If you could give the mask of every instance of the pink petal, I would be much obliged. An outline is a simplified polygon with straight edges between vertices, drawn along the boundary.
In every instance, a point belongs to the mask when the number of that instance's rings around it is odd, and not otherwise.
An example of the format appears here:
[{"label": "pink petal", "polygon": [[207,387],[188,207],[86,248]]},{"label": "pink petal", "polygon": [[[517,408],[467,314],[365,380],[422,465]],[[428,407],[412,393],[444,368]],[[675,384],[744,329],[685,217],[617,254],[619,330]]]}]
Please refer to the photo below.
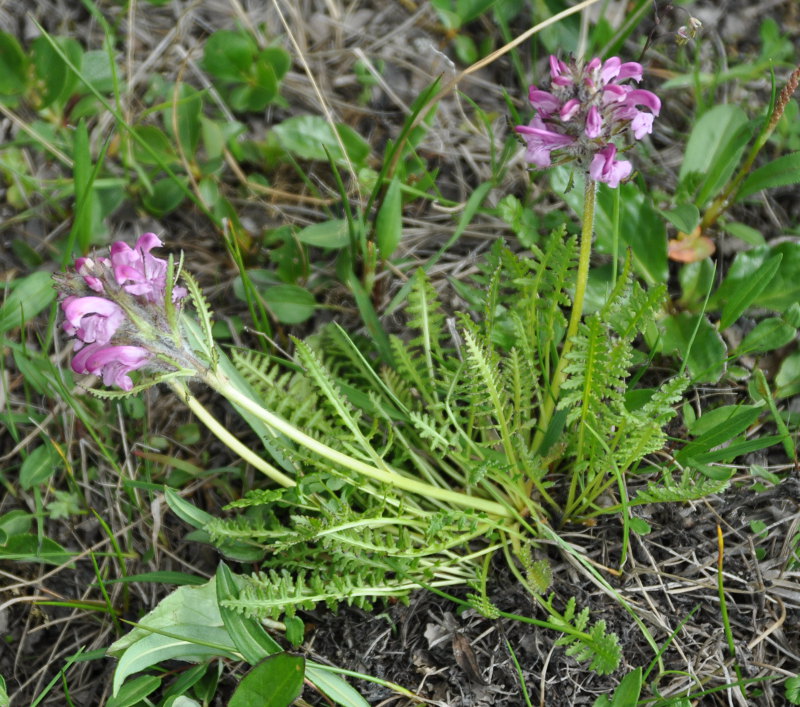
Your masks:
[{"label": "pink petal", "polygon": [[579,100],[573,98],[564,103],[560,111],[560,117],[562,121],[570,121],[580,109],[581,105]]},{"label": "pink petal", "polygon": [[655,117],[659,114],[661,106],[661,101],[655,94],[649,91],[641,89],[634,89],[628,92],[625,103],[630,106],[642,105],[650,109]]},{"label": "pink petal", "polygon": [[81,319],[87,315],[95,314],[106,317],[116,317],[123,314],[121,308],[113,302],[105,298],[92,296],[85,297],[68,297],[61,304],[66,317],[70,324],[75,327],[80,326]]},{"label": "pink petal", "polygon": [[529,90],[529,100],[533,108],[544,117],[548,117],[559,110],[560,106],[560,101],[549,92],[538,90],[535,86],[531,86]]},{"label": "pink petal", "polygon": [[600,74],[601,83],[606,84],[618,77],[622,63],[619,57],[610,57],[603,65]]},{"label": "pink petal", "polygon": [[640,111],[636,115],[631,122],[631,127],[634,133],[635,139],[640,140],[647,134],[652,133],[652,127],[654,119],[654,114]]},{"label": "pink petal", "polygon": [[627,62],[620,65],[619,71],[616,77],[616,81],[619,82],[631,77],[637,82],[641,82],[643,71],[641,64],[634,62]]},{"label": "pink petal", "polygon": [[605,182],[612,188],[616,188],[621,180],[627,178],[632,171],[632,166],[630,162],[622,160],[618,161],[614,159],[616,152],[616,147],[612,144],[610,144],[598,152],[593,159],[589,171],[591,178],[596,181]]},{"label": "pink petal", "polygon": [[602,127],[602,119],[598,108],[594,105],[592,105],[589,110],[586,118],[585,131],[586,136],[591,139],[594,139],[600,136]]}]

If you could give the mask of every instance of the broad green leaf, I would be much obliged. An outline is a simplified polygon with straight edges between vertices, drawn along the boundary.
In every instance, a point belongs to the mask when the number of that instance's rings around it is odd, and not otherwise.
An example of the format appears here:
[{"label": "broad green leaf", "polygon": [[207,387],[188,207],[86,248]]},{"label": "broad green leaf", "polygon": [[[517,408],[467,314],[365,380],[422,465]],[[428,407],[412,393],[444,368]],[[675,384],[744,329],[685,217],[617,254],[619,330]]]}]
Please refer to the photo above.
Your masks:
[{"label": "broad green leaf", "polygon": [[27,85],[27,70],[28,60],[17,39],[11,34],[4,32],[0,32],[0,95],[9,96],[23,93]]},{"label": "broad green leaf", "polygon": [[725,371],[726,347],[717,330],[702,315],[683,312],[679,314],[666,317],[660,324],[662,331],[661,350],[667,354],[677,354],[680,360],[685,361],[692,376],[698,382],[716,382]]},{"label": "broad green leaf", "polygon": [[780,348],[793,340],[797,333],[796,329],[780,319],[775,317],[762,320],[749,332],[736,350],[737,355],[743,355],[755,353],[762,353]]},{"label": "broad green leaf", "polygon": [[[724,330],[734,323],[747,308],[753,303],[769,284],[775,275],[781,263],[782,255],[776,254],[757,268],[745,282],[738,283],[738,286],[730,288],[730,295],[722,310],[719,328]],[[719,288],[725,293],[725,281]]]},{"label": "broad green leaf", "polygon": [[227,30],[220,30],[211,35],[206,42],[204,49],[203,68],[217,78],[228,81],[241,81],[246,77],[257,51],[257,46],[252,38],[244,33]]},{"label": "broad green leaf", "polygon": [[293,656],[286,653],[281,653],[265,659],[249,671],[241,681],[228,703],[228,707],[263,707],[267,704],[271,707],[289,707],[302,692],[305,660],[299,656]]},{"label": "broad green leaf", "polygon": [[[44,108],[56,101],[65,102],[74,90],[78,78],[55,50],[48,38],[41,36],[35,39],[30,47],[37,77],[43,83],[43,89],[40,95],[40,101],[39,108]],[[79,70],[82,64],[83,51],[79,42],[71,37],[53,37],[52,40]]]},{"label": "broad green leaf", "polygon": [[[146,165],[152,165],[169,164],[175,162],[178,158],[172,142],[165,132],[153,125],[138,125],[133,128],[133,132],[137,139],[133,142],[133,153],[136,160],[140,163]],[[153,154],[142,146],[141,142],[145,143],[153,152]]]},{"label": "broad green leaf", "polygon": [[679,269],[678,276],[682,291],[680,301],[683,306],[688,307],[702,303],[713,285],[715,270],[709,258],[687,264]]},{"label": "broad green leaf", "polygon": [[759,268],[772,257],[780,254],[782,258],[775,274],[767,287],[751,302],[750,306],[761,307],[781,312],[800,300],[800,243],[787,241],[772,247],[766,246],[738,253],[726,276],[725,280],[720,287],[712,296],[709,306],[714,307],[731,298],[736,291],[746,287]]},{"label": "broad green leaf", "polygon": [[800,351],[795,351],[784,359],[776,376],[775,381],[776,388],[775,393],[775,398],[785,398],[800,394]]},{"label": "broad green leaf", "polygon": [[114,87],[114,75],[109,60],[109,56],[105,49],[87,51],[83,56],[81,68],[81,78],[90,84],[99,93],[110,93]]},{"label": "broad green leaf", "polygon": [[[125,650],[120,658],[114,673],[112,692],[117,695],[126,678],[130,675],[166,660],[181,660],[187,662],[200,662],[213,657],[222,657],[237,660],[236,650],[224,627],[201,624],[176,624],[158,628],[171,635],[151,633],[138,640]],[[143,619],[141,625],[150,626]]]},{"label": "broad green leaf", "polygon": [[753,171],[744,181],[736,195],[737,202],[748,196],[764,189],[790,185],[800,182],[800,152],[796,152],[784,155]]},{"label": "broad green leaf", "polygon": [[37,271],[15,282],[12,290],[0,307],[0,333],[4,333],[25,323],[37,315],[52,302],[56,294],[50,273],[42,271]]},{"label": "broad green leaf", "polygon": [[198,586],[206,583],[209,579],[202,577],[178,571],[172,571],[162,570],[129,575],[114,579],[105,579],[104,583],[108,584],[117,583],[148,582],[163,584],[173,584],[181,586],[187,585]]},{"label": "broad green leaf", "polygon": [[734,104],[725,104],[716,106],[704,113],[694,125],[687,144],[684,158],[679,175],[680,184],[685,186],[690,175],[701,175],[700,188],[697,192],[695,203],[700,207],[727,182],[737,165],[749,137],[747,117],[742,108]]},{"label": "broad green leaf", "polygon": [[218,566],[216,574],[216,589],[219,612],[229,635],[239,651],[247,662],[254,665],[269,655],[282,652],[282,648],[265,630],[258,620],[244,616],[240,613],[224,605],[224,601],[235,600],[239,599],[239,588],[232,573],[225,563],[221,562]]},{"label": "broad green leaf", "polygon": [[185,191],[181,181],[170,178],[165,178],[155,182],[152,186],[152,192],[144,194],[142,200],[143,205],[152,215],[160,217],[166,215],[173,211],[183,202],[185,195]]},{"label": "broad green leaf", "polygon": [[8,537],[4,546],[0,547],[0,559],[11,560],[23,562],[41,562],[47,564],[59,566],[70,561],[73,555],[58,543],[46,537],[40,538],[34,534],[24,533]]},{"label": "broad green leaf", "polygon": [[187,84],[181,84],[177,93],[177,101],[175,105],[171,104],[164,114],[164,122],[168,132],[173,136],[173,141],[177,130],[178,141],[187,160],[191,161],[195,159],[195,154],[201,131],[201,120],[203,102],[202,94]]},{"label": "broad green leaf", "polygon": [[795,705],[800,705],[800,676],[795,676],[787,679],[784,685],[784,694],[789,703]]},{"label": "broad green leaf", "polygon": [[28,533],[32,523],[33,515],[20,509],[16,509],[8,512],[0,516],[0,533],[6,538],[0,541],[0,545],[5,543],[8,536]]},{"label": "broad green leaf", "polygon": [[272,69],[279,80],[287,73],[291,66],[291,56],[287,51],[280,47],[267,47],[259,52],[257,60],[261,63],[268,64]]},{"label": "broad green leaf", "polygon": [[202,529],[210,521],[214,519],[214,516],[199,508],[184,499],[173,489],[165,487],[164,492],[167,503],[173,512],[182,520],[195,528]]},{"label": "broad green leaf", "polygon": [[261,292],[266,305],[279,321],[286,324],[296,324],[307,320],[314,314],[316,303],[313,294],[306,289],[297,285],[284,284],[269,287]]},{"label": "broad green leaf", "polygon": [[668,211],[659,211],[662,215],[676,227],[680,231],[689,234],[697,227],[700,221],[700,213],[698,207],[692,203],[683,203]]},{"label": "broad green leaf", "polygon": [[621,681],[614,694],[611,707],[630,707],[634,705],[638,702],[641,693],[642,681],[642,668],[638,667],[626,675]]},{"label": "broad green leaf", "polygon": [[403,229],[402,212],[402,194],[400,188],[400,181],[394,176],[387,189],[384,198],[375,220],[375,237],[382,259],[389,259],[401,241]]},{"label": "broad green leaf", "polygon": [[297,240],[308,245],[325,248],[341,248],[347,246],[350,241],[348,222],[344,219],[334,219],[307,226],[297,233]]},{"label": "broad green leaf", "polygon": [[755,420],[764,409],[762,405],[730,405],[712,409],[703,413],[702,416],[687,424],[687,428],[690,434],[696,437],[712,432],[722,425],[727,424],[728,421],[737,415],[745,413],[752,414]]},{"label": "broad green leaf", "polygon": [[22,463],[19,480],[22,488],[28,490],[37,485],[48,481],[58,468],[58,457],[48,442],[40,445],[33,450]]},{"label": "broad green leaf", "polygon": [[161,678],[151,675],[143,675],[131,681],[123,686],[117,695],[112,697],[105,703],[106,707],[133,707],[141,704],[141,701],[161,686]]},{"label": "broad green leaf", "polygon": [[[327,150],[336,163],[346,162],[338,141],[330,124],[323,117],[312,115],[303,115],[289,118],[273,128],[280,144],[284,149],[303,159],[322,161],[328,162]],[[337,124],[336,129],[351,162],[359,166],[365,161],[370,152],[370,145],[347,125]]]},{"label": "broad green leaf", "polygon": [[[170,627],[181,624],[192,624],[223,628],[223,622],[218,609],[216,593],[216,579],[212,578],[201,586],[181,586],[162,599],[155,608],[138,621],[141,625],[170,631]],[[125,650],[138,641],[153,634],[143,628],[134,627],[130,632],[113,643],[106,652],[113,657],[120,657]],[[228,640],[229,644],[234,647],[232,642]]]}]

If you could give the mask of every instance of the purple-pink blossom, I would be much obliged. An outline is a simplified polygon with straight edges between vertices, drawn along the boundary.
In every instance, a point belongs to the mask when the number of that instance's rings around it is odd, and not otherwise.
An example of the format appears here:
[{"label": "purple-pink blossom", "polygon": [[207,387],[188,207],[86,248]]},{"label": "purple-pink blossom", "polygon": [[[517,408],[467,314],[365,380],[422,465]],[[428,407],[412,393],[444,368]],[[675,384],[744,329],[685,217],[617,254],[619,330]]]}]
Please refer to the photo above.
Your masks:
[{"label": "purple-pink blossom", "polygon": [[550,60],[550,91],[532,85],[529,91],[529,100],[537,115],[528,124],[515,127],[526,143],[525,160],[539,167],[551,166],[554,156],[564,160],[577,160],[592,178],[616,186],[632,172],[631,162],[616,159],[617,147],[613,142],[629,130],[636,141],[651,133],[654,119],[660,112],[661,102],[654,93],[622,82],[630,80],[639,83],[643,76],[642,66],[636,62],[622,62],[619,57],[612,57],[603,62],[597,56],[585,64],[573,61],[566,62],[551,55]]},{"label": "purple-pink blossom", "polygon": [[83,297],[69,296],[61,303],[65,316],[64,329],[69,335],[77,337],[76,344],[76,350],[89,343],[105,344],[109,342],[125,318],[123,311],[116,303],[102,297],[90,296]]},{"label": "purple-pink blossom", "polygon": [[590,165],[589,171],[590,177],[596,181],[606,182],[612,188],[616,188],[620,181],[628,177],[632,171],[632,166],[630,162],[625,160],[615,160],[616,148],[614,144],[609,144],[604,148],[597,152]]},{"label": "purple-pink blossom", "polygon": [[145,365],[152,359],[152,355],[147,349],[137,346],[115,345],[105,345],[94,343],[81,348],[72,359],[72,368],[77,373],[86,373],[96,375],[102,375],[103,383],[108,386],[115,385],[126,391],[131,391],[133,383],[128,373]]},{"label": "purple-pink blossom", "polygon": [[[66,333],[75,338],[72,368],[77,373],[89,373],[102,376],[104,384],[117,386],[128,392],[134,387],[129,373],[145,366],[162,367],[171,360],[175,361],[174,368],[184,367],[191,356],[191,352],[166,349],[164,341],[177,341],[180,337],[170,328],[165,305],[168,263],[150,252],[163,244],[155,234],[147,233],[139,238],[133,248],[121,241],[112,244],[109,257],[77,258],[75,264],[76,275],[69,274],[56,277],[64,296],[60,304],[65,316],[63,327]],[[178,304],[188,294],[185,288],[176,286],[171,289],[173,302]]]}]

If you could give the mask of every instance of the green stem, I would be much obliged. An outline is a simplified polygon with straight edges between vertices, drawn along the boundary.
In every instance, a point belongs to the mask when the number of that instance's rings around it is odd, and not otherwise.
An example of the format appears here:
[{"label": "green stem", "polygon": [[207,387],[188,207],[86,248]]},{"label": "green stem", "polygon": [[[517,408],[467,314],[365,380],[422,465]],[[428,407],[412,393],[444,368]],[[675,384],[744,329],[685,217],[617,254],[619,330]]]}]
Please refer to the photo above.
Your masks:
[{"label": "green stem", "polygon": [[182,381],[172,380],[168,384],[178,396],[206,426],[213,434],[237,455],[280,485],[286,487],[296,486],[296,482],[265,461],[244,445],[221,424],[188,390]]},{"label": "green stem", "polygon": [[552,381],[549,392],[544,404],[536,435],[533,444],[533,449],[538,450],[546,433],[553,415],[564,379],[564,373],[567,363],[567,356],[571,350],[581,320],[588,279],[593,233],[595,206],[596,182],[587,176],[585,185],[584,206],[577,277],[572,308],[564,343]]},{"label": "green stem", "polygon": [[278,416],[272,413],[236,389],[223,374],[208,371],[203,377],[204,381],[232,403],[251,413],[267,425],[288,438],[322,457],[375,480],[421,496],[438,499],[462,507],[472,508],[501,517],[509,517],[513,515],[512,509],[500,503],[438,487],[404,476],[386,466],[382,469],[368,464],[336,450],[311,437]]}]

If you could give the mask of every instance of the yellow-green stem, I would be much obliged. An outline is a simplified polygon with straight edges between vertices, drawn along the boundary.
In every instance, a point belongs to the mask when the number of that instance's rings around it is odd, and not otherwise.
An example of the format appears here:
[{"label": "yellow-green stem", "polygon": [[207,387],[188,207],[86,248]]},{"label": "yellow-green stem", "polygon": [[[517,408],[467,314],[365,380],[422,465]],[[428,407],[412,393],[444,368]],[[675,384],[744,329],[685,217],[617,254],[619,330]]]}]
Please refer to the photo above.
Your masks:
[{"label": "yellow-green stem", "polygon": [[438,487],[404,476],[388,467],[378,468],[338,451],[311,437],[240,392],[220,373],[209,372],[204,375],[204,381],[232,403],[251,413],[268,426],[309,450],[330,461],[380,482],[425,497],[435,498],[462,507],[471,508],[489,513],[495,516],[508,517],[513,515],[512,509],[500,503]]},{"label": "yellow-green stem", "polygon": [[244,460],[280,485],[286,487],[296,486],[296,482],[271,465],[244,445],[233,435],[192,395],[181,381],[173,380],[168,383],[172,389],[179,397],[220,441]]},{"label": "yellow-green stem", "polygon": [[593,233],[595,205],[596,182],[587,176],[585,186],[584,205],[577,278],[572,308],[564,343],[543,409],[533,444],[534,450],[538,450],[546,433],[559,397],[560,388],[563,383],[568,354],[571,350],[581,320],[588,279]]}]

